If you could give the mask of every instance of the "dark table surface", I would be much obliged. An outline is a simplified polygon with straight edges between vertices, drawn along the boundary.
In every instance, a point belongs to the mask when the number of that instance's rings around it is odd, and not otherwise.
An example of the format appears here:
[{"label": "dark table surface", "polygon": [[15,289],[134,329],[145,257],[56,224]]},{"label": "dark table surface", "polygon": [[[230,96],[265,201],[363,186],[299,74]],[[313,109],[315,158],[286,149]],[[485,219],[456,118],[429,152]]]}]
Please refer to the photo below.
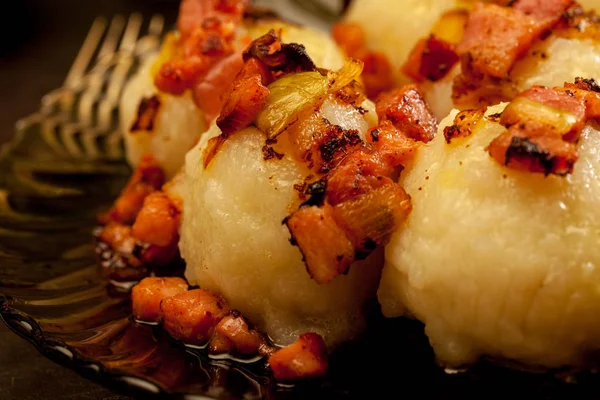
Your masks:
[{"label": "dark table surface", "polygon": [[[4,0],[0,20],[0,144],[6,143],[13,135],[15,121],[37,110],[42,95],[61,85],[95,17],[101,14],[109,18],[118,13],[125,15],[138,11],[149,17],[156,12],[162,13],[168,21],[175,21],[179,0]],[[64,400],[68,399],[119,400],[131,399],[87,380],[75,373],[46,359],[30,344],[13,333],[0,321],[0,400]]]}]

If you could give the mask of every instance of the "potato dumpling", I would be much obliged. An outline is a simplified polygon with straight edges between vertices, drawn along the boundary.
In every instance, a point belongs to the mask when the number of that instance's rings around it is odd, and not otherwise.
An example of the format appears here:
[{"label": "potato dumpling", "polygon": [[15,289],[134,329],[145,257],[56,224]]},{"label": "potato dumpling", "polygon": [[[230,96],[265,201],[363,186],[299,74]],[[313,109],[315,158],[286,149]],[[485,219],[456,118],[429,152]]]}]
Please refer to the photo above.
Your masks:
[{"label": "potato dumpling", "polygon": [[[384,314],[388,317],[411,315],[424,322],[427,334],[438,358],[446,365],[455,366],[471,363],[482,355],[512,360],[534,366],[553,367],[581,365],[588,354],[600,348],[600,188],[600,133],[597,125],[590,123],[583,130],[579,144],[579,157],[572,174],[564,177],[517,171],[497,163],[484,149],[506,128],[491,120],[480,123],[469,137],[455,139],[448,145],[442,131],[453,122],[457,110],[442,122],[435,139],[422,148],[412,164],[403,171],[401,182],[413,200],[413,210],[404,226],[395,233],[386,249],[386,262],[378,295]],[[503,104],[487,109],[487,116],[501,112],[505,108]]]},{"label": "potato dumpling", "polygon": [[[191,91],[187,90],[182,96],[176,96],[161,92],[154,85],[154,74],[160,64],[161,55],[157,54],[147,59],[125,88],[120,101],[120,128],[124,135],[127,160],[134,167],[145,153],[152,153],[165,171],[168,179],[172,178],[183,165],[185,155],[197,142],[200,137],[208,128],[204,112],[194,101]],[[240,38],[245,36],[254,39],[273,29],[281,33],[282,41],[288,43],[299,43],[304,45],[308,54],[317,65],[334,70],[340,68],[344,62],[344,56],[327,34],[313,28],[292,25],[276,20],[268,19],[263,21],[253,22],[247,21],[239,30]],[[141,101],[153,98],[158,99],[158,108],[153,117],[153,125],[151,129],[131,129],[137,119]],[[168,47],[173,45],[174,33],[165,40],[162,51],[168,53]],[[227,67],[234,64],[225,62],[223,66]],[[240,39],[238,47],[243,43]],[[214,68],[222,68],[219,64]]]},{"label": "potato dumpling", "polygon": [[[285,155],[280,159],[274,157],[266,159],[264,151],[266,135],[255,127],[249,127],[230,136],[205,169],[203,152],[210,138],[220,135],[220,129],[214,124],[195,148],[186,155],[185,176],[187,187],[181,232],[180,249],[187,266],[186,277],[189,282],[224,296],[233,308],[239,309],[251,322],[271,336],[276,343],[286,345],[295,341],[300,333],[313,332],[320,334],[331,348],[356,336],[363,329],[364,321],[363,307],[370,298],[374,300],[382,263],[382,252],[378,252],[352,266],[349,273],[338,277],[330,284],[317,284],[308,274],[299,249],[290,243],[290,234],[283,220],[301,204],[298,188],[310,173],[306,165],[295,160],[284,133],[278,138],[277,152]],[[368,122],[367,115],[374,114],[373,108],[364,115],[354,107],[326,100],[316,112],[331,123],[346,129],[356,129],[362,137],[373,123]]]}]

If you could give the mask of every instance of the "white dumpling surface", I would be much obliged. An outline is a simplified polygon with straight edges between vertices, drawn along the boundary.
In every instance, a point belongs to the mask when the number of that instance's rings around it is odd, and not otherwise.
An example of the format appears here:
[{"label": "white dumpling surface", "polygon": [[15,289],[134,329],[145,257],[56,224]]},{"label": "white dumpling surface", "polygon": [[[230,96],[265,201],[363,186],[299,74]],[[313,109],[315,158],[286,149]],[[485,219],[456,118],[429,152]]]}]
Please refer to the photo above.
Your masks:
[{"label": "white dumpling surface", "polygon": [[[145,153],[152,153],[166,173],[168,179],[172,178],[182,166],[185,155],[196,143],[200,136],[206,129],[203,113],[195,104],[189,91],[180,97],[160,92],[154,85],[151,69],[157,57],[151,57],[144,63],[136,74],[127,84],[123,92],[120,102],[120,122],[125,141],[126,157],[130,165],[134,167]],[[157,96],[160,102],[159,108],[154,120],[154,125],[152,131],[131,131],[132,124],[136,120],[139,106],[142,98],[147,97]]]},{"label": "white dumpling surface", "polygon": [[[473,362],[482,355],[512,360],[533,366],[554,367],[585,364],[585,355],[600,349],[600,203],[600,134],[597,125],[589,125],[584,129],[579,147],[580,155],[572,175],[562,177],[516,171],[500,165],[483,149],[506,128],[489,121],[470,136],[447,144],[442,129],[452,123],[456,110],[441,125],[437,137],[422,149],[412,165],[404,171],[401,182],[413,200],[413,210],[405,224],[392,238],[386,249],[386,262],[378,295],[384,314],[389,317],[412,315],[425,323],[427,334],[439,360],[449,366],[459,366]],[[503,111],[501,105],[488,109],[487,115]]]},{"label": "white dumpling surface", "polygon": [[[267,136],[255,127],[250,127],[234,134],[227,140],[205,170],[203,163],[203,151],[209,139],[222,133],[214,124],[195,148],[187,154],[185,166],[186,191],[180,245],[180,251],[187,264],[186,277],[190,283],[223,295],[231,305],[269,335],[278,344],[286,345],[296,340],[299,334],[310,332],[320,333],[331,348],[358,335],[364,327],[363,307],[370,298],[374,301],[382,264],[382,252],[372,254],[367,260],[356,263],[350,270],[349,274],[338,277],[331,284],[321,285],[310,279],[298,248],[290,244],[290,233],[282,221],[301,204],[295,185],[300,185],[310,172],[287,153],[281,160],[276,159],[264,160],[262,150]],[[358,129],[363,136],[371,125],[355,108],[326,101],[320,109],[321,116],[346,129]],[[279,142],[285,142],[285,133],[280,136]]]}]

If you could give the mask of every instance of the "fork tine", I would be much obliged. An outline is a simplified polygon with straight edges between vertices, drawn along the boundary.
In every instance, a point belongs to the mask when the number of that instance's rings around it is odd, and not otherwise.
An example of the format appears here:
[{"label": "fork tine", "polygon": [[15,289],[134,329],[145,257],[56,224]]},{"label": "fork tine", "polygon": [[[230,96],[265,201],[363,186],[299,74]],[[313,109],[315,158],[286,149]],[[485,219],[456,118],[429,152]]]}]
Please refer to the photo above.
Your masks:
[{"label": "fork tine", "polygon": [[164,18],[163,16],[159,14],[154,14],[156,15],[153,15],[149,24],[148,33],[153,36],[160,36],[164,28]]},{"label": "fork tine", "polygon": [[139,13],[133,13],[130,17],[127,23],[127,26],[119,47],[119,50],[124,52],[129,53],[133,52],[135,44],[137,40],[139,34],[143,19],[142,15]]},{"label": "fork tine", "polygon": [[119,39],[123,31],[125,23],[125,18],[121,15],[117,15],[112,18],[107,34],[101,47],[96,58],[98,63],[104,64],[109,61],[111,55],[115,53]]},{"label": "fork tine", "polygon": [[80,80],[87,68],[93,56],[97,49],[106,27],[107,23],[105,17],[97,17],[94,21],[82,46],[64,82],[64,86],[69,87],[73,87]]}]

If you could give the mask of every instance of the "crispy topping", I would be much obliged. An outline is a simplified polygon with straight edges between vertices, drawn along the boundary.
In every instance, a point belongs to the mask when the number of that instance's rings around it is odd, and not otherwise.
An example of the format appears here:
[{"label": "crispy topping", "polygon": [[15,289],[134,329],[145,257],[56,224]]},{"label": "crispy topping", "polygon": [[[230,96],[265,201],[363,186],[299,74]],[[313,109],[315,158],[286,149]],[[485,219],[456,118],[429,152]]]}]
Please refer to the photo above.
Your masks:
[{"label": "crispy topping", "polygon": [[409,55],[405,64],[403,65],[402,70],[407,76],[418,82],[421,82],[427,79],[431,81],[436,81],[445,77],[455,64],[460,60],[456,53],[454,45],[431,34],[427,39],[422,39],[418,42]]},{"label": "crispy topping", "polygon": [[[177,25],[181,36],[176,44],[176,48],[168,61],[162,65],[155,77],[155,85],[159,90],[176,95],[180,95],[197,85],[197,81],[202,81],[221,61],[234,53],[235,32],[241,21],[248,5],[248,0],[184,0],[181,4]],[[221,84],[218,90],[212,90],[221,93],[228,88],[227,82],[212,80]],[[222,96],[216,96],[217,100]]]},{"label": "crispy topping", "polygon": [[143,97],[139,105],[137,113],[137,117],[130,129],[131,132],[142,131],[152,131],[154,126],[154,122],[159,110],[160,105],[160,101],[158,97],[154,95],[150,97]]},{"label": "crispy topping", "polygon": [[507,106],[500,119],[500,123],[509,129],[492,141],[488,148],[489,153],[496,161],[510,168],[537,173],[552,174],[563,176],[572,173],[574,165],[578,158],[577,143],[582,129],[589,118],[598,118],[596,112],[600,110],[600,98],[595,90],[595,83],[578,78],[574,84],[566,84],[564,88],[550,88],[535,86],[522,93]]},{"label": "crispy topping", "polygon": [[161,310],[163,314],[163,328],[175,338],[183,341],[189,344],[202,345],[206,343],[211,337],[216,326],[230,311],[228,306],[224,299],[205,290],[201,289],[194,289],[162,300],[161,305]]},{"label": "crispy topping", "polygon": [[217,124],[222,131],[222,135],[226,137],[235,132],[246,127],[252,123],[260,111],[266,105],[266,99],[270,92],[266,86],[271,78],[260,63],[256,59],[252,59],[244,65],[242,70],[235,79],[232,90],[229,94],[222,110],[221,114],[217,120]]},{"label": "crispy topping", "polygon": [[140,283],[133,287],[132,292],[132,305],[134,318],[140,321],[149,322],[158,322],[162,319],[163,315],[160,305],[162,300],[187,291],[189,286],[186,281],[180,278],[174,277],[165,278],[153,277],[149,277],[143,279]]},{"label": "crispy topping", "polygon": [[416,85],[406,85],[381,95],[376,105],[377,113],[381,120],[389,120],[397,128],[408,136],[418,141],[427,142],[433,138],[437,130],[437,121]]},{"label": "crispy topping", "polygon": [[534,18],[514,9],[499,6],[492,4],[477,3],[469,16],[462,41],[458,44],[457,51],[461,58],[463,73],[470,77],[480,79],[486,76],[497,78],[505,78],[517,59],[524,55],[536,38],[535,22]]},{"label": "crispy topping", "polygon": [[163,171],[151,154],[145,154],[140,161],[126,186],[109,211],[105,214],[100,216],[100,222],[105,224],[112,220],[126,224],[132,224],[141,208],[146,197],[161,188],[165,179]]},{"label": "crispy topping", "polygon": [[362,75],[368,98],[375,98],[382,92],[390,89],[394,86],[392,66],[386,56],[382,53],[369,50],[366,43],[365,34],[359,24],[348,22],[339,22],[334,25],[332,32],[333,37],[336,42],[346,53],[348,57],[359,59],[364,62],[364,67]]},{"label": "crispy topping", "polygon": [[262,336],[255,330],[251,330],[243,317],[236,312],[232,312],[231,314],[223,318],[217,325],[214,333],[211,339],[209,348],[212,353],[231,353],[243,355],[252,355],[257,353],[263,340]]},{"label": "crispy topping", "polygon": [[318,334],[312,333],[305,333],[294,343],[274,353],[268,360],[270,366],[273,372],[275,379],[279,381],[291,381],[299,379],[312,378],[320,377],[325,375],[328,366],[327,355],[327,349],[323,340]]},{"label": "crispy topping", "polygon": [[246,62],[251,59],[255,59],[259,61],[271,71],[275,74],[276,79],[279,73],[287,74],[287,73],[311,71],[316,71],[317,69],[315,65],[308,55],[304,46],[300,44],[292,43],[282,43],[280,38],[273,29],[271,31],[255,40],[243,54],[243,60]]},{"label": "crispy topping", "polygon": [[[438,125],[415,86],[407,86],[381,96],[381,100],[377,105],[377,112],[381,119],[380,125],[368,131],[366,143],[359,142],[338,160],[325,177],[307,186],[306,194],[312,196],[284,221],[290,232],[293,244],[298,246],[302,254],[309,274],[317,282],[322,284],[331,282],[336,276],[346,273],[353,261],[364,259],[377,248],[385,245],[396,228],[408,215],[412,208],[410,198],[406,192],[390,178],[402,164],[413,156],[418,145],[415,138],[425,142],[432,138]],[[328,242],[328,246],[321,245]]]},{"label": "crispy topping", "polygon": [[478,122],[483,118],[485,110],[483,109],[476,110],[466,110],[458,113],[454,119],[453,125],[444,128],[444,137],[449,145],[453,139],[459,137],[466,137],[471,135]]},{"label": "crispy topping", "polygon": [[138,215],[132,228],[131,235],[141,241],[161,247],[176,245],[179,237],[178,232],[181,217],[180,212],[176,206],[166,194],[159,191],[151,194],[144,200],[144,204]]}]

